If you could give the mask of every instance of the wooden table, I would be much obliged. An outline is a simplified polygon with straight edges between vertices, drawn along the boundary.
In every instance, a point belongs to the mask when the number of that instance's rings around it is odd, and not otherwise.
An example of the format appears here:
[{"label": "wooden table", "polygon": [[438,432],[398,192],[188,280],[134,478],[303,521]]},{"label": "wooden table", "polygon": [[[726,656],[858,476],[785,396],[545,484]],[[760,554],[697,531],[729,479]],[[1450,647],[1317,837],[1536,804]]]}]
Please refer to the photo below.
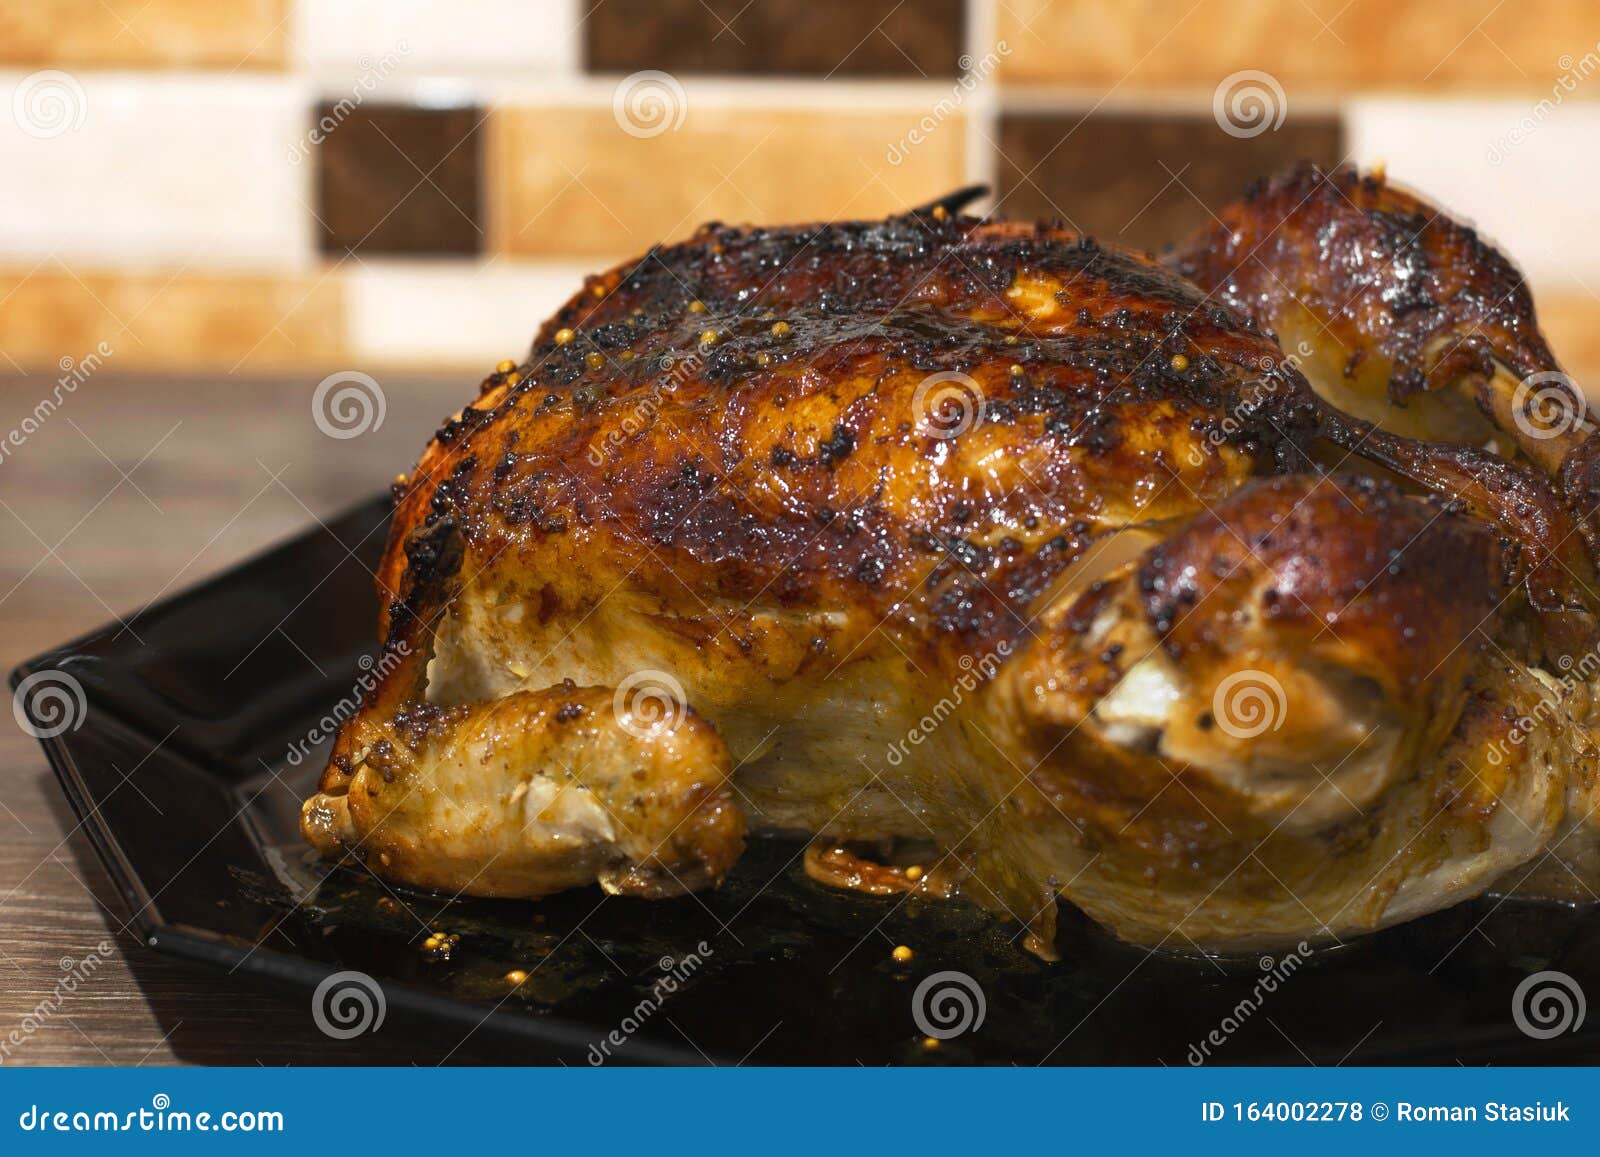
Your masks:
[{"label": "wooden table", "polygon": [[[218,571],[383,487],[412,461],[440,419],[471,393],[467,381],[382,381],[387,410],[380,428],[338,441],[320,432],[311,413],[315,380],[269,382],[128,380],[106,366],[35,423],[36,406],[57,396],[56,381],[0,379],[0,663],[8,671],[16,662]],[[251,990],[238,980],[159,956],[121,930],[125,916],[36,744],[8,714],[0,728],[0,1042],[15,1028],[23,1034],[3,1064],[437,1064],[447,1048],[386,1030],[347,1042],[330,1040],[315,1028],[305,1001]],[[113,957],[48,1016],[33,1015],[62,977],[62,961],[79,959],[107,938],[117,946]],[[482,1061],[469,1039],[449,1063]]]}]

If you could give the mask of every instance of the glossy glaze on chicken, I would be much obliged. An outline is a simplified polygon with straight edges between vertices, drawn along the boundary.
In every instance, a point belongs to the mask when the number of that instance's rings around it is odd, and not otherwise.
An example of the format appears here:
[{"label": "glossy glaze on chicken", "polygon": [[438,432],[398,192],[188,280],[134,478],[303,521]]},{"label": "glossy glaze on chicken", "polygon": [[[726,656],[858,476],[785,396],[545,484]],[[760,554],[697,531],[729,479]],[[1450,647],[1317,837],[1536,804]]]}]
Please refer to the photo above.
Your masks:
[{"label": "glossy glaze on chicken", "polygon": [[[590,281],[540,332],[526,363],[501,365],[396,487],[396,518],[381,572],[386,678],[346,726],[302,824],[311,844],[400,883],[480,896],[535,896],[596,881],[614,893],[658,898],[716,884],[757,831],[816,836],[816,876],[878,890],[954,894],[1014,918],[1048,954],[1058,897],[1139,943],[1226,949],[1351,935],[1505,886],[1568,897],[1597,886],[1596,771],[1588,731],[1596,629],[1593,442],[1557,372],[1514,268],[1469,231],[1377,178],[1305,168],[1256,188],[1211,230],[1160,262],[1105,247],[1056,225],[976,221],[935,208],[881,221],[767,230],[716,225]],[[922,872],[871,865],[834,850],[857,841],[925,849]]]}]

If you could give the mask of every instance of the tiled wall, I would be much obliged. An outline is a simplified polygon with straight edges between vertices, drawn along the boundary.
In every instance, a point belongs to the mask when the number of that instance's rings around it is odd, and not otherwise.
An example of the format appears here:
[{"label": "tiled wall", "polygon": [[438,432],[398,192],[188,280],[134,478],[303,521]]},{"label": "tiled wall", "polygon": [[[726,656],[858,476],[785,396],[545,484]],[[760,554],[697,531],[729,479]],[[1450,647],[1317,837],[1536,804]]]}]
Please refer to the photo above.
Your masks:
[{"label": "tiled wall", "polygon": [[1600,240],[1595,195],[1600,167],[1600,5],[1587,0],[411,0],[0,0],[0,371],[48,369],[105,344],[122,368],[213,375],[433,365],[469,374],[524,349],[539,321],[589,272],[713,219],[779,222],[887,213],[976,180],[995,185],[994,206],[1011,216],[1057,216],[1106,240],[1150,249],[1185,233],[1255,176],[1296,160],[1386,162],[1391,175],[1433,195],[1504,243],[1532,279],[1554,339],[1580,377],[1600,364]]}]

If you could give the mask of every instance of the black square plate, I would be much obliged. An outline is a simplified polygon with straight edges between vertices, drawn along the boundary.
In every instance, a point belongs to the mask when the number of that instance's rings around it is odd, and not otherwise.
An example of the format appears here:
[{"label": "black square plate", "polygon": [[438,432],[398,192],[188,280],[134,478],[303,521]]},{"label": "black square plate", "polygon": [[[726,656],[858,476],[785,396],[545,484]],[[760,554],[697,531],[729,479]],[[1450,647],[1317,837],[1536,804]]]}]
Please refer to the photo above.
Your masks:
[{"label": "black square plate", "polygon": [[[1600,999],[1600,910],[1484,899],[1298,962],[1292,976],[1263,988],[1282,962],[1196,960],[1121,945],[1064,906],[1057,964],[1044,964],[1020,949],[1014,928],[955,905],[842,895],[808,881],[795,843],[757,839],[723,889],[700,897],[648,904],[580,890],[537,903],[465,901],[390,889],[356,869],[330,872],[300,845],[297,806],[315,782],[334,724],[323,716],[356,687],[370,659],[376,608],[371,576],[386,532],[387,501],[376,500],[139,615],[33,659],[12,674],[13,686],[37,672],[65,672],[83,689],[87,708],[74,727],[43,741],[53,767],[151,947],[307,993],[333,972],[356,969],[380,981],[391,1014],[485,1043],[512,1060],[580,1062],[619,1026],[628,1043],[606,1050],[620,1060],[673,1062],[1175,1064],[1204,1058],[1221,1063],[1551,1061],[1600,1058],[1600,1012],[1580,1029],[1542,1040],[1523,1034],[1512,1015],[1513,993],[1530,973],[1556,969]],[[928,1048],[912,1010],[918,986],[941,971],[964,973],[971,1028]],[[446,954],[423,947],[430,929],[458,935]],[[906,964],[890,958],[899,943],[916,949]]]}]

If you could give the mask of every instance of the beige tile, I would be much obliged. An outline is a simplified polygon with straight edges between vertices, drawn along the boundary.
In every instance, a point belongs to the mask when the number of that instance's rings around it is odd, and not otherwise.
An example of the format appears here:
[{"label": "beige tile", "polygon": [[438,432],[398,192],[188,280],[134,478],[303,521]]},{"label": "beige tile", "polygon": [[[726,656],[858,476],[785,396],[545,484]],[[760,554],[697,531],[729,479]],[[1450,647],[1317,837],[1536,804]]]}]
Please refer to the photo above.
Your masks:
[{"label": "beige tile", "polygon": [[577,71],[581,20],[579,0],[433,0],[427,3],[397,3],[392,0],[296,0],[293,37],[293,59],[321,70],[352,75],[371,71],[402,76],[504,70],[526,75],[570,74]]},{"label": "beige tile", "polygon": [[611,107],[517,107],[500,109],[490,117],[490,236],[495,251],[521,256],[637,253],[660,241],[681,239],[706,220],[778,224],[879,215],[906,208],[954,189],[964,181],[964,116],[946,114],[919,145],[906,139],[932,106],[910,103],[899,109],[834,107],[809,111],[716,104],[698,99],[692,85],[675,106],[682,122],[651,137],[629,134]]},{"label": "beige tile", "polygon": [[343,291],[339,272],[283,277],[178,273],[89,273],[49,260],[36,267],[0,270],[0,284],[10,291],[0,298],[0,369],[49,369],[69,358],[79,362],[105,343],[111,352],[103,360],[120,370],[195,370],[222,375],[289,368],[325,366],[335,369],[344,349]]},{"label": "beige tile", "polygon": [[[75,79],[57,71],[49,81],[15,72],[0,75],[0,264],[30,263],[52,255],[93,268],[98,266],[243,268],[304,271],[312,266],[311,165],[294,163],[311,121],[310,86],[299,79],[279,74],[85,72]],[[21,102],[5,100],[14,91],[28,94]]]},{"label": "beige tile", "polygon": [[503,358],[524,359],[540,324],[583,287],[583,276],[616,263],[623,255],[610,258],[558,263],[369,262],[344,268],[350,351],[354,363],[361,366],[437,366],[480,375]]},{"label": "beige tile", "polygon": [[1011,48],[1001,71],[1006,82],[1071,85],[1125,92],[1176,88],[1213,89],[1223,77],[1246,68],[1269,71],[1294,98],[1296,88],[1328,91],[1353,85],[1410,89],[1518,91],[1546,96],[1568,64],[1597,48],[1594,0],[1286,0],[1203,0],[1193,5],[1175,0],[1000,0],[997,35]]},{"label": "beige tile", "polygon": [[1600,235],[1594,228],[1593,190],[1600,181],[1600,157],[1593,145],[1600,136],[1600,104],[1572,100],[1537,113],[1524,101],[1382,99],[1350,101],[1345,112],[1347,143],[1352,160],[1365,166],[1384,161],[1390,178],[1417,190],[1458,218],[1471,222],[1516,262],[1534,284],[1575,290],[1585,284],[1600,289]]},{"label": "beige tile", "polygon": [[289,40],[284,33],[291,0],[16,0],[0,6],[0,63],[41,67],[106,66],[139,67],[282,68]]}]

